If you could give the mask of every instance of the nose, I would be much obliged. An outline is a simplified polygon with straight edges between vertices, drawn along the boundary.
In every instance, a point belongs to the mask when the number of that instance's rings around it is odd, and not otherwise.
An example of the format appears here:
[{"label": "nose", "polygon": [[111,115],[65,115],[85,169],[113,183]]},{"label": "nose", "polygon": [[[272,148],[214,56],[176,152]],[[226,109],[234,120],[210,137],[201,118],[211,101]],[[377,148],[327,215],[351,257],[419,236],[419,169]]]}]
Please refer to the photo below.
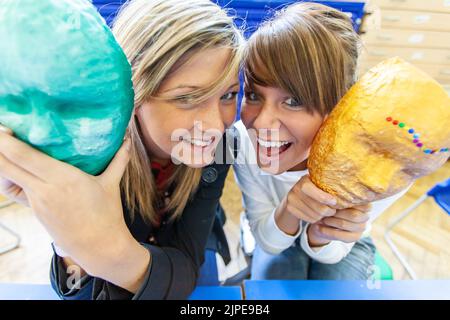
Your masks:
[{"label": "nose", "polygon": [[30,124],[28,138],[29,142],[34,145],[40,146],[44,146],[63,143],[65,139],[63,134],[62,134],[64,126],[62,122],[55,113],[45,109],[41,109],[33,108],[32,115],[30,119]]},{"label": "nose", "polygon": [[202,130],[207,131],[213,132],[214,131],[219,132],[223,134],[225,130],[225,124],[227,115],[222,112],[220,102],[218,101],[209,101],[203,108],[199,108],[199,112],[197,115],[196,121],[199,121],[202,125]]},{"label": "nose", "polygon": [[260,130],[258,129],[275,130],[279,130],[281,124],[276,114],[275,106],[269,103],[265,103],[260,109],[259,113],[254,120],[253,125],[254,128]]}]

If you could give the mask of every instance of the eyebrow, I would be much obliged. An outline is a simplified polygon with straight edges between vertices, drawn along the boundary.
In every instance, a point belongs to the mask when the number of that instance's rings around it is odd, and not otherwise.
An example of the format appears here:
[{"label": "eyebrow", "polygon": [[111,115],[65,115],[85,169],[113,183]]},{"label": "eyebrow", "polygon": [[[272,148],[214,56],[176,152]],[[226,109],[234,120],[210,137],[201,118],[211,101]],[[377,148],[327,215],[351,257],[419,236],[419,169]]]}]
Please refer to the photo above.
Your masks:
[{"label": "eyebrow", "polygon": [[[194,89],[192,90],[203,88],[199,86],[187,85],[179,85],[179,86],[169,89],[166,90],[161,93],[164,93],[179,89]],[[239,85],[238,81],[237,83],[235,83],[228,88],[227,91],[234,87]]]}]

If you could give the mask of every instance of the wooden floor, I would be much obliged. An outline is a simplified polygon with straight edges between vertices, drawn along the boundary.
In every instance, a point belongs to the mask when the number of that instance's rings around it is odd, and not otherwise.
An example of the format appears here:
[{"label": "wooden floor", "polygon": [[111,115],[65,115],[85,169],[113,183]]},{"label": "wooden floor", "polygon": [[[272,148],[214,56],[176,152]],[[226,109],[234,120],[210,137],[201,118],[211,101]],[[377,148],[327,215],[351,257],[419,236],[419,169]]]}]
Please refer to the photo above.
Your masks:
[{"label": "wooden floor", "polygon": [[[394,230],[393,239],[412,265],[420,279],[450,279],[450,217],[438,206],[434,203],[433,199],[429,199],[398,226]],[[0,282],[33,283],[49,283],[49,266],[51,254],[50,244],[51,240],[30,210],[17,205],[0,210],[0,222],[21,235],[22,241],[20,247],[8,253],[0,255]],[[450,161],[439,170],[430,176],[418,180],[408,193],[384,213],[374,224],[372,234],[378,249],[394,270],[394,279],[408,279],[407,275],[388,247],[383,238],[385,228],[391,219],[411,204],[431,187],[438,182],[450,177]],[[228,215],[228,221],[225,228],[230,245],[233,261],[229,266],[220,268],[222,272],[221,277],[223,279],[235,273],[246,266],[242,254],[239,250],[239,215],[242,210],[240,194],[231,171],[226,183],[223,197],[221,201]],[[13,238],[0,229],[0,249],[13,242]]]}]

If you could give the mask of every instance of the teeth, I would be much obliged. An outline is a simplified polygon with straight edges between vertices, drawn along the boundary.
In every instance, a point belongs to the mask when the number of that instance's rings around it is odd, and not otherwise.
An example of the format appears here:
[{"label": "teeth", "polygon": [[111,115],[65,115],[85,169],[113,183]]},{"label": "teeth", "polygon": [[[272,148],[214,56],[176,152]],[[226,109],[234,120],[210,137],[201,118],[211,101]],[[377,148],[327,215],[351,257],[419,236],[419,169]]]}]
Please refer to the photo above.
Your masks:
[{"label": "teeth", "polygon": [[282,146],[289,144],[289,142],[285,141],[269,141],[263,140],[259,138],[257,138],[258,144],[259,144],[264,147],[269,148],[269,147],[274,148],[279,148]]},{"label": "teeth", "polygon": [[211,144],[212,143],[212,139],[208,141],[201,140],[197,139],[192,139],[186,138],[188,139],[183,139],[186,141],[196,146],[201,147],[205,147]]}]

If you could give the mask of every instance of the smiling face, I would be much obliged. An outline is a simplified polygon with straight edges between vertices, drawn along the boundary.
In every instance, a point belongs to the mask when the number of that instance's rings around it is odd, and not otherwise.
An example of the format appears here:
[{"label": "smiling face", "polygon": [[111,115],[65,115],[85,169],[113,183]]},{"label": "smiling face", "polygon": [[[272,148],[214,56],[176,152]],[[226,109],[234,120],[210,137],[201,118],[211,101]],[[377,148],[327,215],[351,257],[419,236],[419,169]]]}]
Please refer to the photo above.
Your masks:
[{"label": "smiling face", "polygon": [[155,98],[151,99],[138,108],[136,112],[142,132],[145,144],[151,158],[163,160],[171,159],[175,162],[180,162],[195,168],[203,167],[211,163],[214,159],[215,150],[224,132],[234,121],[236,114],[236,99],[239,88],[238,74],[232,74],[216,92],[202,101],[192,103],[190,98],[191,92],[208,87],[217,80],[217,76],[221,74],[230,58],[230,49],[224,48],[213,48],[203,50],[195,53],[185,61],[175,68],[162,83]]},{"label": "smiling face", "polygon": [[259,164],[263,170],[273,174],[278,174],[285,171],[306,169],[306,161],[312,141],[323,121],[353,82],[358,50],[358,36],[354,31],[350,20],[344,13],[324,5],[312,3],[296,3],[278,12],[273,19],[263,23],[260,27],[248,40],[244,64],[246,87],[246,94],[242,111],[242,118],[248,129],[257,151]]},{"label": "smiling face", "polygon": [[10,128],[18,138],[53,157],[71,164],[91,174],[98,174],[105,168],[120,146],[132,112],[134,95],[131,78],[131,68],[123,52],[106,24],[91,3],[83,0],[35,1],[18,0],[3,4],[0,13],[0,102],[0,123]]},{"label": "smiling face", "polygon": [[323,117],[316,112],[307,111],[304,105],[281,88],[265,87],[254,84],[253,89],[246,85],[241,115],[242,120],[247,128],[254,147],[257,153],[258,165],[268,173],[277,174],[290,170],[305,169],[305,161],[308,156],[311,144],[323,121]]}]

